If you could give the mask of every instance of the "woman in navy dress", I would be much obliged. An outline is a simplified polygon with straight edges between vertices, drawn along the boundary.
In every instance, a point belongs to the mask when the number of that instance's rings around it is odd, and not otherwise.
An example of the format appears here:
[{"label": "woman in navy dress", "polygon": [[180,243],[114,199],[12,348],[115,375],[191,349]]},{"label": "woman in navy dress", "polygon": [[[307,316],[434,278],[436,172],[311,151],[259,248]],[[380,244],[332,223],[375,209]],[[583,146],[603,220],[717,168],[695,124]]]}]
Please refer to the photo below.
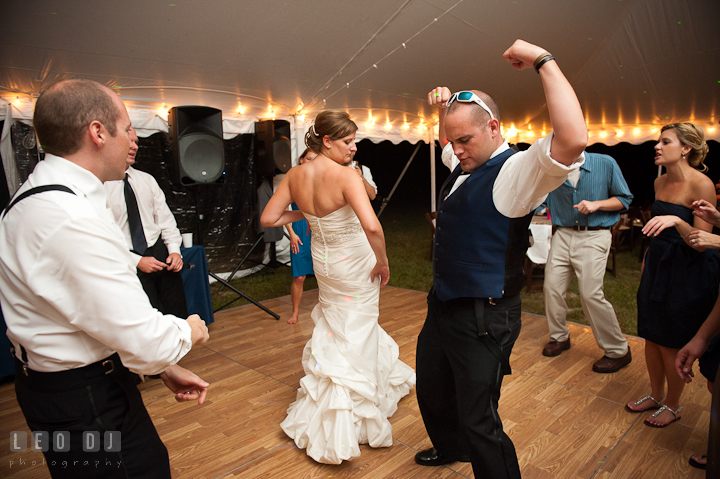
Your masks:
[{"label": "woman in navy dress", "polygon": [[702,171],[707,169],[703,163],[708,150],[702,128],[690,123],[675,123],[662,128],[660,138],[655,147],[655,164],[666,167],[666,173],[655,180],[655,202],[652,208],[652,219],[645,225],[643,232],[653,238],[644,260],[642,276],[637,296],[638,314],[638,334],[646,339],[645,356],[651,388],[651,395],[625,405],[628,412],[641,412],[653,409],[658,410],[644,421],[650,427],[663,427],[681,418],[680,399],[685,383],[675,371],[674,364],[678,352],[695,334],[714,306],[720,281],[720,258],[716,250],[697,247],[690,235],[695,229],[710,233],[712,225],[693,215],[692,204],[700,199],[716,205],[714,184]]},{"label": "woman in navy dress", "polygon": [[[303,292],[305,278],[309,274],[314,274],[311,251],[311,239],[310,232],[307,220],[303,219],[291,224],[291,228],[287,228],[290,237],[291,247],[291,265],[293,280],[291,284],[291,293],[292,311],[291,315],[287,321],[288,324],[294,324],[298,322],[299,307]],[[298,159],[298,165],[301,165],[314,159],[318,155],[306,148],[302,154]],[[297,204],[292,203],[291,210],[298,210]]]}]

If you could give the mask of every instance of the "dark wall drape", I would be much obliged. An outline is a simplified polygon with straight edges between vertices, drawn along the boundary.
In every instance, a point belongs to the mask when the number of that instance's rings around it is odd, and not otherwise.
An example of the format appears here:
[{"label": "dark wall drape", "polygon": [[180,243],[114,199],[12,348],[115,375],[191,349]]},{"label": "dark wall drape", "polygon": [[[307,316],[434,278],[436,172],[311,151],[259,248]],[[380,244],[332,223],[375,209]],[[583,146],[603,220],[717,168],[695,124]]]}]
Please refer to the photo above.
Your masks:
[{"label": "dark wall drape", "polygon": [[[153,175],[165,193],[168,205],[175,216],[179,229],[184,233],[192,232],[194,243],[203,245],[207,252],[209,268],[216,272],[231,271],[250,249],[257,239],[257,185],[254,161],[254,136],[249,134],[239,135],[230,140],[225,140],[225,170],[224,181],[220,184],[185,186],[175,184],[171,179],[171,163],[174,159],[165,133],[157,133],[139,140],[139,148],[134,167]],[[242,268],[253,266],[262,260],[262,244]]]}]

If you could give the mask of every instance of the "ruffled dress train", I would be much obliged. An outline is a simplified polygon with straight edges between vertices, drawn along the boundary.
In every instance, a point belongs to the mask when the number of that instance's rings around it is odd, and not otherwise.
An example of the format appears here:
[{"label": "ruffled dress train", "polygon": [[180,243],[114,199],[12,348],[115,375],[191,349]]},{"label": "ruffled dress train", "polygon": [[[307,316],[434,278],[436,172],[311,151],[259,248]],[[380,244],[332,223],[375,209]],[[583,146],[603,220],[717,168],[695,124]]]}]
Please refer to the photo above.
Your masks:
[{"label": "ruffled dress train", "polygon": [[399,359],[399,345],[378,325],[379,279],[370,282],[370,272],[377,261],[359,222],[350,206],[346,206],[322,218],[306,214],[312,233],[313,264],[319,288],[319,301],[311,315],[315,325],[312,337],[305,346],[302,359],[305,376],[301,379],[296,401],[289,405],[287,418],[280,424],[284,431],[317,462],[337,464],[360,455],[359,444],[367,444],[375,448],[392,446],[392,428],[388,418],[396,411],[399,400],[406,395],[415,384],[415,371]]}]

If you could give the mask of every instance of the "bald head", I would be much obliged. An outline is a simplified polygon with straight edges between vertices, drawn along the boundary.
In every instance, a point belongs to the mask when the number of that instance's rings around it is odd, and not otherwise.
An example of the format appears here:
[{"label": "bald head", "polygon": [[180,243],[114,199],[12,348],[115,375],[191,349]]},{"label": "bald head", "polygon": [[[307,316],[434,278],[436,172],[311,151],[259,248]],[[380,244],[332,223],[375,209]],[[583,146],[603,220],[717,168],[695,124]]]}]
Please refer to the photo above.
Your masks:
[{"label": "bald head", "polygon": [[[451,115],[459,109],[468,107],[472,109],[472,113],[473,123],[477,126],[481,126],[490,119],[490,115],[479,105],[473,102],[463,102],[455,101],[450,106],[447,111],[446,115]],[[497,104],[491,96],[484,92],[477,90],[469,90],[480,98],[489,108],[492,112],[494,117],[499,121],[499,110]]]},{"label": "bald head", "polygon": [[60,156],[68,156],[76,152],[81,148],[85,130],[94,121],[99,121],[113,137],[116,133],[116,123],[121,113],[117,102],[115,93],[107,87],[91,80],[76,79],[63,81],[53,85],[43,92],[38,99],[35,108],[33,119],[34,126],[43,149],[49,153]]}]

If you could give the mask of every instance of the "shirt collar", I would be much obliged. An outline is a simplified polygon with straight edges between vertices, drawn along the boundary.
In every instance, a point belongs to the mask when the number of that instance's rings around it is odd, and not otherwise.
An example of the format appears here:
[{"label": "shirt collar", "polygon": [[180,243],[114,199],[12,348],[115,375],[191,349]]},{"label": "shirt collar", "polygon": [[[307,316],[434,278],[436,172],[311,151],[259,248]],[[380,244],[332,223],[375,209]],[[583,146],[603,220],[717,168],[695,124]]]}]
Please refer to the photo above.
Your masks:
[{"label": "shirt collar", "polygon": [[489,159],[491,159],[509,149],[509,145],[506,139],[503,138],[503,142],[501,146],[493,152]]},{"label": "shirt collar", "polygon": [[[106,190],[100,180],[91,172],[64,158],[46,153],[44,161],[54,172],[53,176],[60,176],[55,181],[60,178],[74,189],[84,194],[93,204],[100,211],[105,210],[107,201]],[[51,183],[54,180],[50,179]]]}]

